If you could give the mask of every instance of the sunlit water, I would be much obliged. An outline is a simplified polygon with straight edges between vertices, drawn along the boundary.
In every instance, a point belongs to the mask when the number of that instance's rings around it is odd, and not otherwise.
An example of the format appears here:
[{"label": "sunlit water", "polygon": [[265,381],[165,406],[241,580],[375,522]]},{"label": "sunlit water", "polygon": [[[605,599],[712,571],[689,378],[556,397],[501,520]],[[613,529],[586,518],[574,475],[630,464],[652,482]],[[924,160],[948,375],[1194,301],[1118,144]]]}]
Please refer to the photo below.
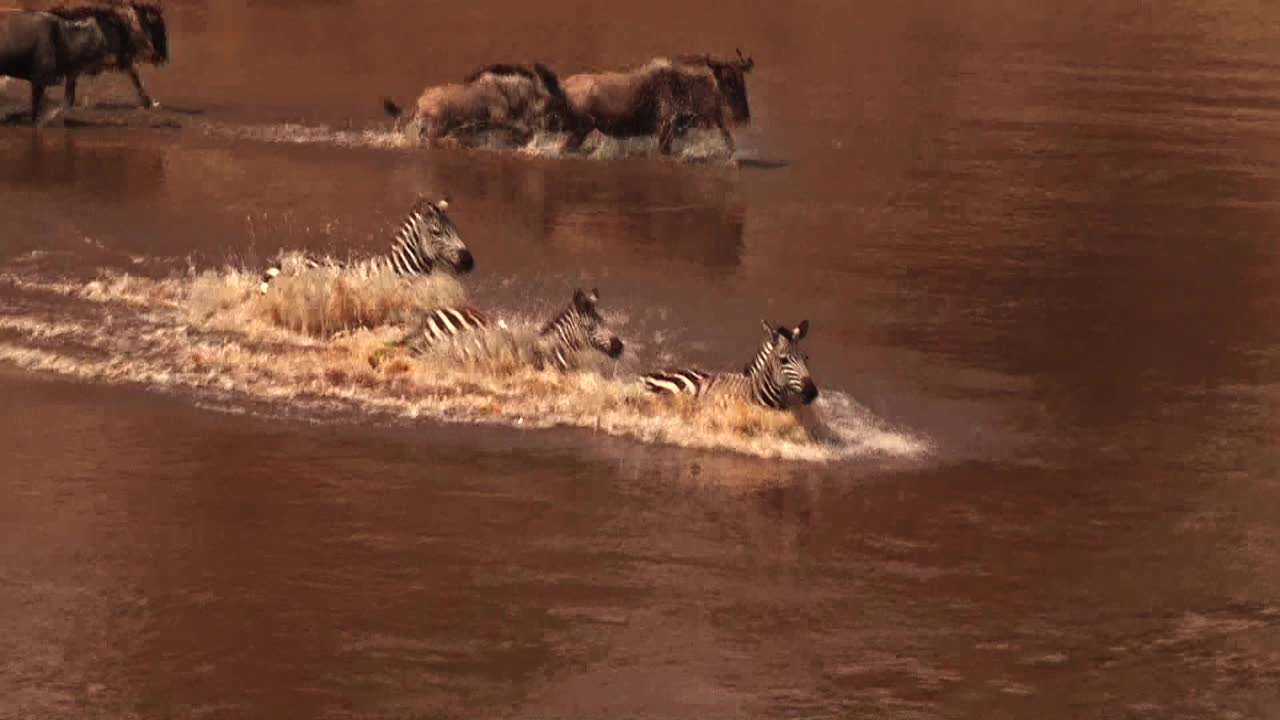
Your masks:
[{"label": "sunlit water", "polygon": [[[133,111],[127,80],[100,76],[80,83],[89,105],[38,134],[14,121],[0,131],[0,718],[814,717],[1262,718],[1280,716],[1280,264],[1280,105],[1277,10],[1265,4],[1026,3],[775,4],[746,7],[660,2],[604,9],[568,3],[432,6],[392,3],[168,2],[174,62],[142,71],[162,110]],[[752,53],[752,121],[729,159],[715,133],[693,133],[662,159],[651,140],[591,140],[586,157],[561,157],[554,135],[514,149],[415,150],[380,111],[383,95],[401,102],[487,62],[540,60],[564,74],[681,52],[733,53]],[[266,299],[254,294],[258,272],[282,249],[343,258],[380,252],[418,192],[444,193],[478,268],[463,279],[405,287],[282,284]],[[757,348],[760,321],[812,324],[805,344],[821,400],[800,415],[664,402],[638,392],[636,373],[672,363],[735,371]],[[599,288],[604,316],[628,345],[621,362],[587,356],[579,373],[539,372],[512,350],[579,288]],[[377,356],[422,305],[463,300],[504,319],[511,331],[484,358]],[[0,116],[26,108],[26,85],[0,82]]]}]

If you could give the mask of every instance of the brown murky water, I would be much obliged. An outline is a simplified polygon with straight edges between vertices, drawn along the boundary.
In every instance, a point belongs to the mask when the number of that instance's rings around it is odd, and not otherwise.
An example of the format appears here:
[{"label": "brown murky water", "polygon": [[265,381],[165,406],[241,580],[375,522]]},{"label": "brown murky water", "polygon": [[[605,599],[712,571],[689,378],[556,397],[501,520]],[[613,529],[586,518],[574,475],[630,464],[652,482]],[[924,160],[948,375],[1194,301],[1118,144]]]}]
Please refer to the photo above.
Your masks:
[{"label": "brown murky water", "polygon": [[[1280,11],[1263,2],[930,3],[786,3],[734,9],[663,1],[618,9],[582,2],[471,4],[171,0],[172,65],[143,72],[166,108],[153,116],[113,108],[131,97],[122,77],[89,80],[79,127],[0,130],[0,718],[1280,717]],[[629,354],[597,375],[452,375],[438,367],[390,379],[367,368],[360,351],[379,340],[363,332],[328,343],[269,325],[254,311],[253,272],[282,247],[342,255],[377,251],[417,191],[446,191],[479,268],[461,284],[470,302],[513,317],[540,318],[579,285],[596,286]],[[491,61],[539,59],[565,72],[687,51],[728,52],[750,50],[754,125],[740,134],[741,162],[597,161],[475,151],[420,153],[396,145],[378,105]],[[813,322],[807,350],[823,396],[814,414],[833,434],[815,443],[790,422],[747,414],[726,422],[635,405],[626,381],[635,370],[677,360],[734,369],[752,352],[761,319]],[[0,115],[25,108],[25,85],[0,87]]]}]

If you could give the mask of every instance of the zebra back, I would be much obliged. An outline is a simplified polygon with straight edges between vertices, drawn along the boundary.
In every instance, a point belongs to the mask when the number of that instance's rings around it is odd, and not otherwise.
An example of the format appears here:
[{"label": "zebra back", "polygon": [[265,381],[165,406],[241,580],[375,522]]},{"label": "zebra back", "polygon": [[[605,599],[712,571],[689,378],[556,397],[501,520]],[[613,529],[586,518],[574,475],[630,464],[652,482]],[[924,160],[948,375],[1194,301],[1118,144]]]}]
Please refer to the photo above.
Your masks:
[{"label": "zebra back", "polygon": [[469,332],[485,328],[490,325],[490,319],[477,309],[468,306],[437,308],[426,313],[418,324],[401,342],[415,354],[420,354],[430,347],[442,342],[452,340]]},{"label": "zebra back", "polygon": [[[406,277],[425,276],[441,268],[459,274],[469,273],[474,267],[474,257],[461,239],[456,227],[447,215],[448,199],[444,198],[434,202],[424,195],[418,198],[397,229],[388,254],[358,263],[354,266],[363,272],[374,274],[387,271]],[[285,267],[282,254],[263,273],[259,288],[264,295],[273,280],[287,270],[315,269],[321,265],[308,257],[296,267]],[[328,260],[329,265],[344,269],[352,269],[352,264]]]},{"label": "zebra back", "polygon": [[654,393],[687,394],[700,398],[710,396],[735,398],[777,409],[784,409],[794,404],[797,398],[806,405],[816,398],[818,391],[810,375],[804,355],[798,351],[797,343],[807,334],[808,322],[804,321],[794,328],[774,327],[762,322],[765,337],[755,356],[745,367],[743,373],[709,373],[692,369],[670,370],[649,373],[641,377],[644,387]]}]

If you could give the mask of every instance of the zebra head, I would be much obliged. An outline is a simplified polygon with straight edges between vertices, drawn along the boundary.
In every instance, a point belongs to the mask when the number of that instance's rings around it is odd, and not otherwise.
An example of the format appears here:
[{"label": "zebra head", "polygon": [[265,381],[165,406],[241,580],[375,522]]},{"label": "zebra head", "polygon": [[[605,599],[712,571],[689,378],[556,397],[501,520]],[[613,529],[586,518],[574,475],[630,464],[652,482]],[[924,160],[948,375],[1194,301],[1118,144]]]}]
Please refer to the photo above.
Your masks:
[{"label": "zebra head", "polygon": [[599,295],[597,288],[587,292],[577,288],[570,304],[540,330],[540,334],[556,346],[557,356],[564,365],[561,350],[578,351],[588,348],[592,348],[612,358],[620,357],[624,349],[624,344],[610,329],[597,310]]},{"label": "zebra head", "polygon": [[433,202],[425,195],[419,197],[411,213],[411,217],[418,253],[433,264],[443,264],[461,275],[470,272],[474,267],[474,258],[460,237],[456,227],[446,213],[449,203],[447,197]]},{"label": "zebra head", "polygon": [[817,397],[818,391],[807,366],[807,358],[799,349],[798,344],[807,334],[809,324],[807,319],[792,329],[782,326],[774,327],[762,320],[762,326],[766,336],[763,344],[755,359],[745,368],[745,374],[751,379],[753,391],[758,400],[771,407],[782,409],[794,405],[798,399],[802,404],[810,404]]}]

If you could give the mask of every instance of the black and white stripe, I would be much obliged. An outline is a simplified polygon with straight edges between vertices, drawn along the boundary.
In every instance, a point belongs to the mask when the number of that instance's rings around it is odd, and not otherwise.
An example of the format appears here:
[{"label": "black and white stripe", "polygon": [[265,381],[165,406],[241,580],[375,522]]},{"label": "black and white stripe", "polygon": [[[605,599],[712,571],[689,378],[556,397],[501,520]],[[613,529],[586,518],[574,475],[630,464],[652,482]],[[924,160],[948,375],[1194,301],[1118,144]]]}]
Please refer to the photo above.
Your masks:
[{"label": "black and white stripe", "polygon": [[540,354],[562,371],[572,367],[572,357],[575,353],[589,349],[594,349],[612,358],[620,357],[624,349],[624,344],[617,335],[612,332],[597,310],[599,295],[598,289],[592,289],[589,293],[577,288],[570,304],[543,326],[540,331]]},{"label": "black and white stripe", "polygon": [[425,314],[416,328],[407,335],[403,342],[412,352],[421,353],[430,347],[442,342],[453,340],[468,333],[487,328],[491,325],[490,319],[478,310],[468,306],[433,309]]},{"label": "black and white stripe", "polygon": [[807,333],[809,321],[804,321],[794,328],[772,327],[766,322],[762,323],[766,336],[758,352],[742,373],[709,373],[693,369],[667,370],[645,374],[641,379],[647,389],[656,393],[691,395],[698,398],[717,397],[730,397],[778,409],[785,409],[798,403],[808,404],[818,396],[818,390],[810,375],[805,357],[798,349],[798,343]]},{"label": "black and white stripe", "polygon": [[[470,272],[474,266],[474,257],[461,239],[455,226],[446,214],[448,199],[433,202],[424,196],[418,199],[397,230],[389,254],[350,264],[346,264],[333,261],[323,264],[304,256],[290,270],[295,271],[330,266],[358,272],[369,276],[389,272],[402,277],[426,276],[439,269],[461,274]],[[279,261],[263,273],[259,291],[266,293],[272,280],[284,272],[285,268]]]},{"label": "black and white stripe", "polygon": [[[595,288],[589,293],[577,288],[571,302],[542,327],[533,351],[536,364],[553,366],[561,370],[567,370],[574,366],[574,354],[590,348],[614,358],[620,356],[624,348],[623,342],[611,331],[597,309],[599,294]],[[444,341],[456,342],[469,333],[491,327],[493,323],[486,315],[472,307],[450,307],[435,309],[427,313],[402,342],[413,354],[421,354]],[[499,321],[497,326],[505,329],[505,324]]]}]

